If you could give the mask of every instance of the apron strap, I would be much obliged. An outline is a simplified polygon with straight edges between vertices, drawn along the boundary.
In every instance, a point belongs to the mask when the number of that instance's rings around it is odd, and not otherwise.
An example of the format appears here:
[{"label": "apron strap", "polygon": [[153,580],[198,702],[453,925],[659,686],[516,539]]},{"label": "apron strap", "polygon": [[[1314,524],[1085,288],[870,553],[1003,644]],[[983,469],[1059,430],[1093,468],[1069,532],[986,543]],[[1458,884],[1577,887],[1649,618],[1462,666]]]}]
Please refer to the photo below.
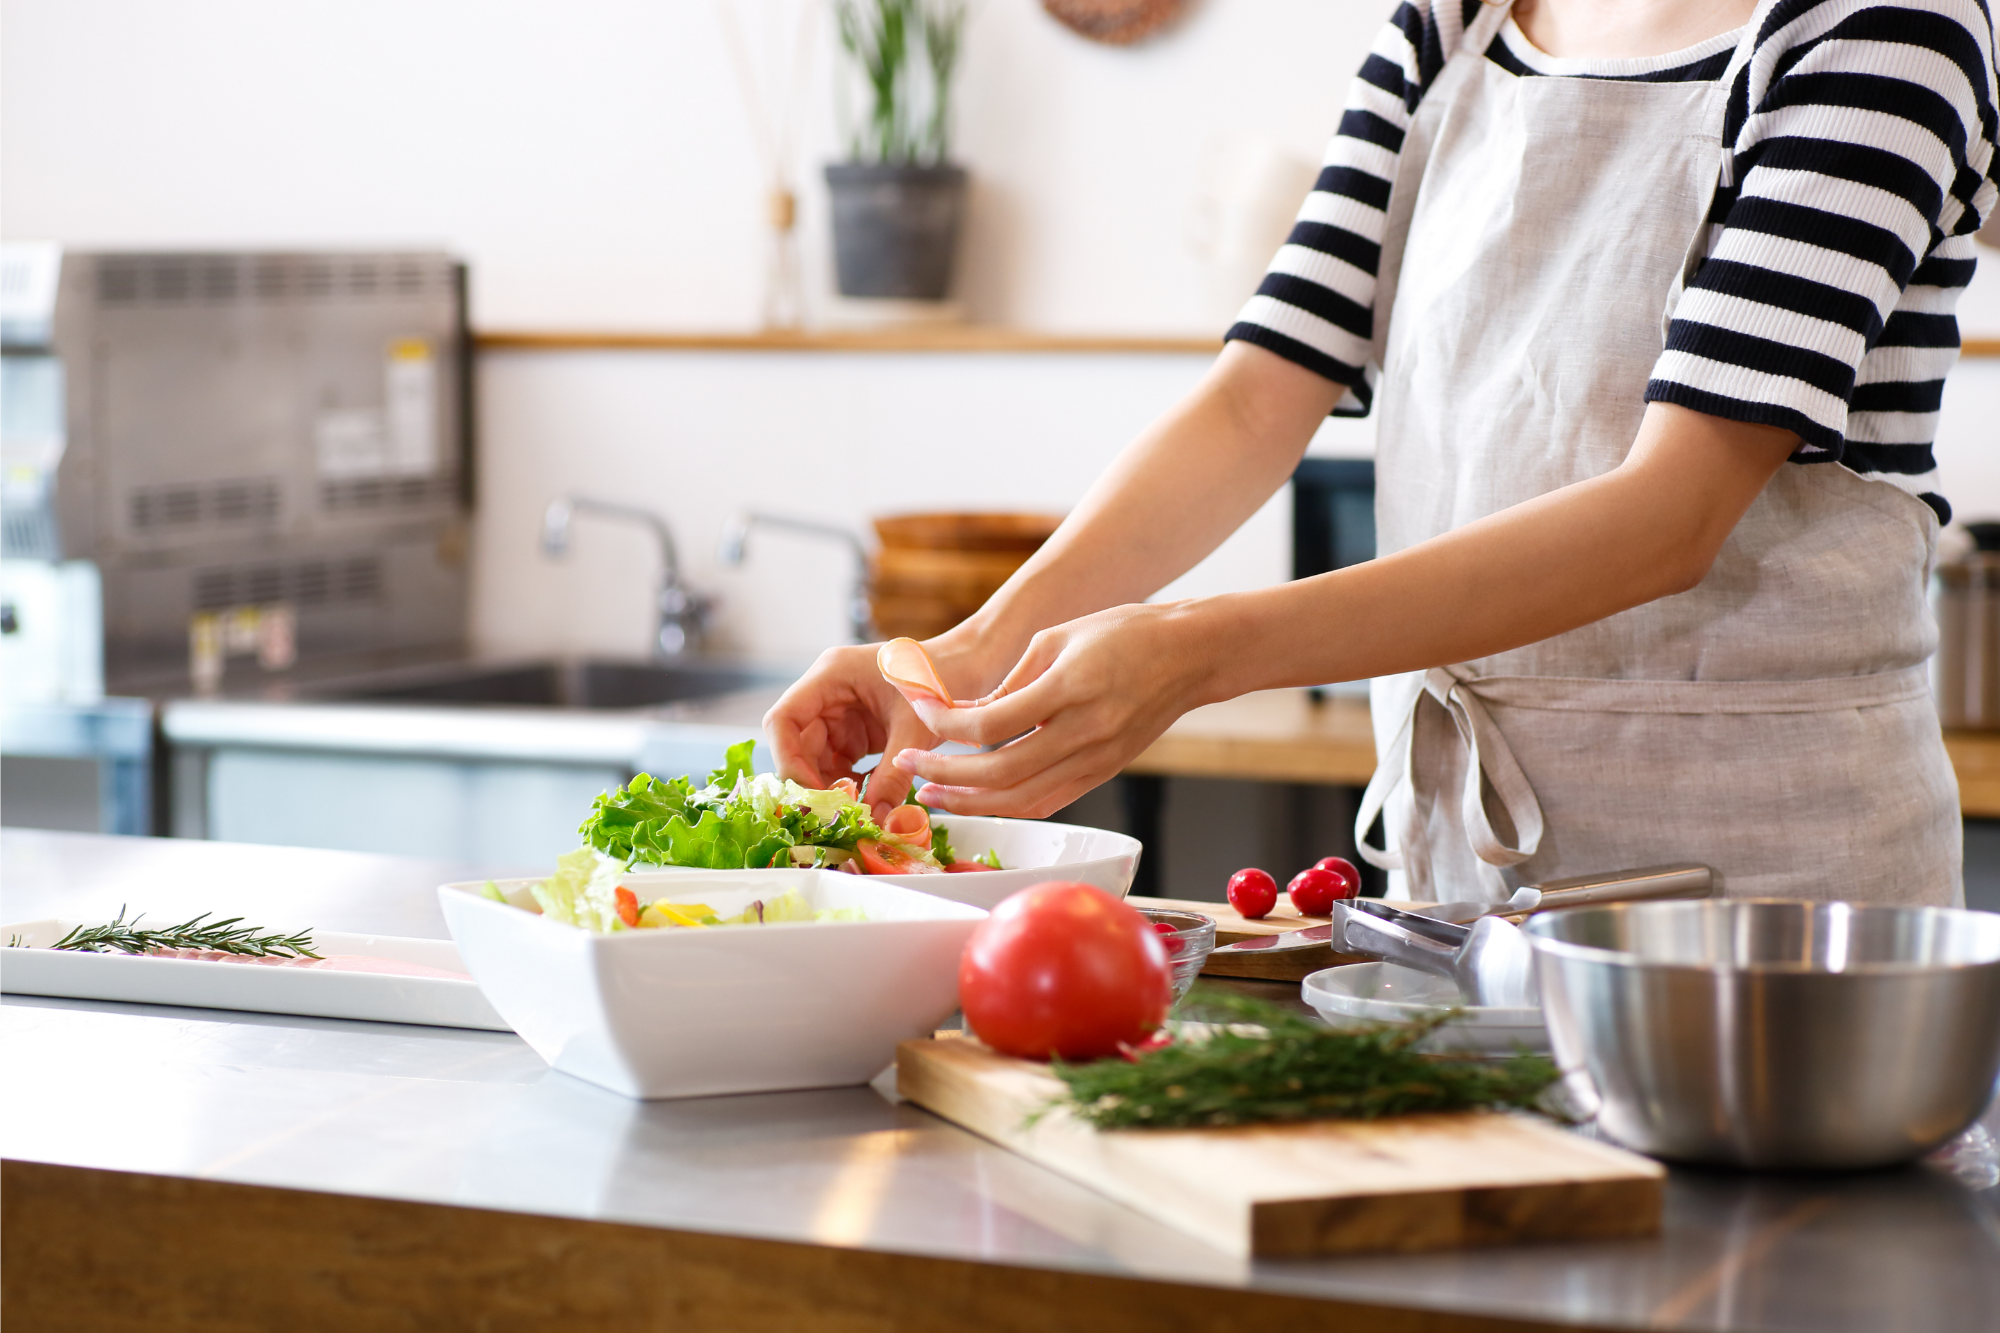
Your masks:
[{"label": "apron strap", "polygon": [[[1367,837],[1398,785],[1408,780],[1416,797],[1413,758],[1417,712],[1428,697],[1446,710],[1468,755],[1460,800],[1460,822],[1475,856],[1496,868],[1518,864],[1536,853],[1545,828],[1540,803],[1501,732],[1473,690],[1462,668],[1434,668],[1425,674],[1362,797],[1355,824],[1356,847],[1363,859],[1380,868],[1405,870],[1413,889],[1432,888],[1422,800],[1412,799],[1403,810],[1402,828],[1385,828],[1384,846],[1372,846]],[[1512,842],[1495,829],[1485,797],[1490,789],[1511,825]]]},{"label": "apron strap", "polygon": [[[1540,803],[1506,740],[1467,681],[1449,668],[1437,668],[1428,673],[1425,691],[1435,697],[1441,688],[1444,702],[1469,753],[1461,804],[1461,821],[1476,855],[1487,864],[1510,867],[1535,855],[1545,828]],[[1490,785],[1513,829],[1515,844],[1510,845],[1493,827],[1484,795]]]}]

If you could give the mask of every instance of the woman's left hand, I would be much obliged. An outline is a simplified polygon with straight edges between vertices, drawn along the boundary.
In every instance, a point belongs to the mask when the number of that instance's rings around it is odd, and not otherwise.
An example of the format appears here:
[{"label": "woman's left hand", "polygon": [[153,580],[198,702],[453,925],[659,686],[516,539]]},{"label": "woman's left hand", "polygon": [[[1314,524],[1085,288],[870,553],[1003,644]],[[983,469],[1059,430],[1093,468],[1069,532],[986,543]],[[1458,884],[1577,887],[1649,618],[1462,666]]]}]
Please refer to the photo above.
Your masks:
[{"label": "woman's left hand", "polygon": [[910,694],[910,702],[927,727],[940,738],[999,749],[972,755],[944,755],[909,748],[887,758],[901,770],[924,778],[923,803],[952,813],[1040,818],[1055,812],[1119,772],[1185,711],[1205,702],[1213,670],[1208,651],[1218,636],[1197,632],[1189,603],[1122,605],[1039,632],[997,690],[982,699],[948,708],[926,695]]}]

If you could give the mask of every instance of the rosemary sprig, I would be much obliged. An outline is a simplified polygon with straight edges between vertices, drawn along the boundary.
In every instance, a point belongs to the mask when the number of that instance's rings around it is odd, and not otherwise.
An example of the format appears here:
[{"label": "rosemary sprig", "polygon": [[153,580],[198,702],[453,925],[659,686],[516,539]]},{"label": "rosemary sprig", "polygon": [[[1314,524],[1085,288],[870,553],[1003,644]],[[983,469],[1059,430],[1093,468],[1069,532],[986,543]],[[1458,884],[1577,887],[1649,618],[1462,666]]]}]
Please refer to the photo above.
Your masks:
[{"label": "rosemary sprig", "polygon": [[143,954],[156,949],[192,949],[255,957],[321,957],[313,950],[310,930],[289,936],[260,932],[257,927],[242,925],[240,916],[210,923],[207,912],[178,925],[159,929],[141,929],[138,924],[144,914],[126,922],[124,905],[113,922],[93,927],[77,927],[50,948],[65,950]]},{"label": "rosemary sprig", "polygon": [[1501,1062],[1420,1054],[1413,1046],[1447,1020],[1340,1031],[1263,1001],[1198,988],[1180,1011],[1223,1023],[1202,1038],[1178,1040],[1127,1059],[1111,1058],[1084,1065],[1052,1065],[1068,1091],[1055,1101],[1097,1128],[1183,1128],[1331,1118],[1369,1119],[1407,1113],[1532,1106],[1559,1075],[1551,1060],[1523,1055]]}]

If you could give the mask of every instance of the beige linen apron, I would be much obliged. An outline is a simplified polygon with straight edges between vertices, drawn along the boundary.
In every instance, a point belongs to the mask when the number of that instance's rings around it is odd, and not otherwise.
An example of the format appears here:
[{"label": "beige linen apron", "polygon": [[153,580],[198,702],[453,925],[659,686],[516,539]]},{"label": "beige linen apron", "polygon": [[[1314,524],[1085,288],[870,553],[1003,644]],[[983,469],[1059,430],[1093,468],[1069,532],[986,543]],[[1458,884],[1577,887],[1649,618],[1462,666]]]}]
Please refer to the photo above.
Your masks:
[{"label": "beige linen apron", "polygon": [[[1379,768],[1363,800],[1356,831],[1368,860],[1401,872],[1399,888],[1421,898],[1499,900],[1514,884],[1676,860],[1710,863],[1729,895],[1944,904],[1962,902],[1957,790],[1925,679],[1936,631],[1926,596],[1938,528],[1932,510],[1912,496],[1834,465],[1785,465],[1752,506],[1699,586],[1513,652],[1372,683]],[[1378,547],[1384,555],[1621,464],[1640,426],[1645,388],[1683,282],[1703,253],[1729,75],[1714,83],[1652,83],[1508,74],[1482,56],[1508,11],[1486,6],[1420,106],[1400,156],[1382,258],[1377,503]],[[1385,817],[1385,848],[1364,845],[1377,813]]]}]

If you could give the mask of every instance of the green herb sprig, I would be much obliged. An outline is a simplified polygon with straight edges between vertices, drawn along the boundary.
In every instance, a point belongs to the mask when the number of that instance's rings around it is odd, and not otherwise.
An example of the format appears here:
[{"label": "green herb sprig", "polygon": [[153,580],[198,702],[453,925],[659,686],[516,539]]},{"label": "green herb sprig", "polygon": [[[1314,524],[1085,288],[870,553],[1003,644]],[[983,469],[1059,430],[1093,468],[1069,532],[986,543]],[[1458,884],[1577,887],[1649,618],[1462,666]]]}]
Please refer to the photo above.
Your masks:
[{"label": "green herb sprig", "polygon": [[262,932],[256,927],[242,925],[240,916],[210,923],[206,912],[181,924],[160,929],[141,929],[138,924],[144,914],[126,922],[124,905],[111,923],[93,927],[78,926],[51,947],[60,950],[139,954],[168,949],[191,949],[254,957],[320,958],[313,950],[310,930],[288,936]]},{"label": "green herb sprig", "polygon": [[1449,1017],[1422,1023],[1355,1030],[1335,1029],[1263,1001],[1203,988],[1191,993],[1180,1012],[1223,1023],[1202,1038],[1183,1038],[1128,1059],[1111,1058],[1084,1065],[1052,1065],[1068,1091],[1055,1101],[1097,1128],[1187,1128],[1331,1118],[1370,1119],[1406,1113],[1531,1107],[1559,1075],[1552,1061],[1527,1055],[1499,1061],[1419,1054],[1413,1047]]}]

